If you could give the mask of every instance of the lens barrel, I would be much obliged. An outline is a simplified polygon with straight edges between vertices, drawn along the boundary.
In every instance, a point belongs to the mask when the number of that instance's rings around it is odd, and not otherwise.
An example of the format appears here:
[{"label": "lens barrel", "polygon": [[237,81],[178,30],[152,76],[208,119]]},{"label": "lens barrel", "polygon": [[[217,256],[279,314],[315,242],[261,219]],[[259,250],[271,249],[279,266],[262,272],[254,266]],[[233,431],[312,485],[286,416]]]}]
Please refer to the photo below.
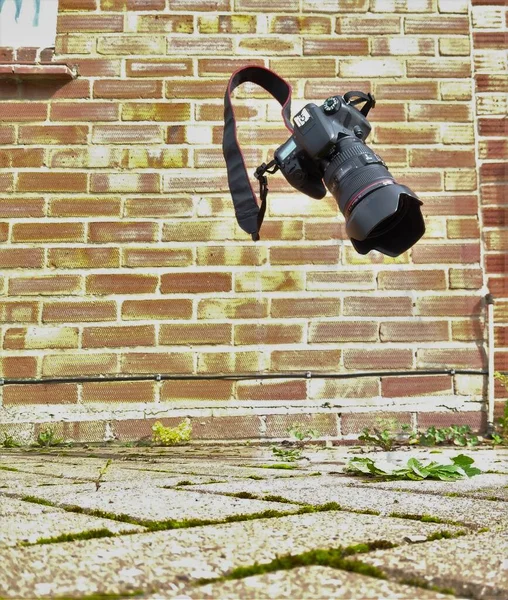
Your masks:
[{"label": "lens barrel", "polygon": [[346,221],[346,231],[355,249],[361,254],[365,254],[374,249],[393,257],[398,256],[417,242],[426,231],[420,207],[422,203],[410,189],[397,183],[380,157],[359,139],[350,136],[340,139],[337,145],[337,152],[324,171],[324,183],[335,198]]}]

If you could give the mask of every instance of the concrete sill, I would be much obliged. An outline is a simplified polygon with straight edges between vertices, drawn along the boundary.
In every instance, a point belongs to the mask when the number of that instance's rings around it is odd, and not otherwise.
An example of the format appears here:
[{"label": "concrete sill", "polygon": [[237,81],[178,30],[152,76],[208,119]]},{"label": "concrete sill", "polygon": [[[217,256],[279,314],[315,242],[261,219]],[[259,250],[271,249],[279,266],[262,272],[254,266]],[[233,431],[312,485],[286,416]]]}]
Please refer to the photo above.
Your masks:
[{"label": "concrete sill", "polygon": [[69,80],[76,79],[78,75],[77,69],[66,64],[57,64],[53,63],[49,64],[26,64],[19,63],[15,64],[0,64],[0,79],[40,79],[63,80]]}]

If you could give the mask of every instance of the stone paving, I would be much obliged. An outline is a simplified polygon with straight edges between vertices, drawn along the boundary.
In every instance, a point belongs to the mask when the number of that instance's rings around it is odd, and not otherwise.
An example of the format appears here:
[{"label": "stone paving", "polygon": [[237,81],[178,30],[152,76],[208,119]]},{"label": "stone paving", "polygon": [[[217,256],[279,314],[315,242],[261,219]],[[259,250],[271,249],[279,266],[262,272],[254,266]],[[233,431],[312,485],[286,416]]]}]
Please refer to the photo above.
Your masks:
[{"label": "stone paving", "polygon": [[[438,453],[419,448],[388,453],[365,453],[360,449],[305,447],[303,460],[282,464],[266,446],[193,444],[174,448],[83,447],[42,449],[0,449],[0,598],[108,599],[137,597],[145,599],[321,598],[378,599],[459,598],[508,598],[508,450],[445,449]],[[472,456],[483,474],[455,482],[429,481],[371,481],[344,472],[348,459],[357,454],[404,465],[409,457],[445,462],[461,452]]]}]

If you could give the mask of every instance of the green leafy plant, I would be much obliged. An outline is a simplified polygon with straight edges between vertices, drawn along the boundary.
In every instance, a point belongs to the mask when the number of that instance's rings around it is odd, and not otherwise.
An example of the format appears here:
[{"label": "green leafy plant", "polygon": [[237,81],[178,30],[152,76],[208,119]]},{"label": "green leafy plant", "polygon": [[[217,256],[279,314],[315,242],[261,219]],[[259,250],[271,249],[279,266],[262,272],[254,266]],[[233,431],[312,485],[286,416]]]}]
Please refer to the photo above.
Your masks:
[{"label": "green leafy plant", "polygon": [[451,459],[452,464],[440,464],[434,461],[427,464],[424,464],[415,458],[410,458],[405,468],[392,468],[392,465],[382,464],[376,464],[373,459],[356,457],[350,460],[345,470],[351,474],[360,474],[384,480],[412,480],[435,479],[446,481],[453,481],[467,477],[471,477],[481,473],[480,469],[473,467],[474,459],[465,455],[461,454]]},{"label": "green leafy plant", "polygon": [[410,436],[410,443],[428,446],[440,445],[475,446],[479,444],[479,438],[473,434],[469,425],[451,425],[450,427],[440,428],[433,426],[429,427],[425,432],[419,432]]},{"label": "green leafy plant", "polygon": [[15,441],[15,439],[10,435],[4,432],[4,439],[1,445],[5,448],[12,448],[21,447],[21,444]]},{"label": "green leafy plant", "polygon": [[271,450],[275,457],[286,462],[293,462],[302,458],[303,450],[304,446],[311,440],[319,437],[320,433],[316,430],[309,428],[304,424],[296,423],[288,430],[289,435],[294,439],[284,442],[288,446],[282,446],[272,445]]},{"label": "green leafy plant", "polygon": [[45,447],[56,446],[64,442],[64,438],[58,438],[52,428],[49,427],[39,432],[36,442],[39,447]]},{"label": "green leafy plant", "polygon": [[380,430],[376,428],[373,428],[372,433],[370,428],[364,428],[358,438],[359,440],[372,445],[381,447],[385,451],[390,451],[393,447],[396,440],[395,436],[387,429]]},{"label": "green leafy plant", "polygon": [[190,441],[192,431],[192,427],[189,419],[184,420],[177,427],[164,427],[161,422],[156,422],[152,427],[153,434],[152,435],[152,442],[165,446],[169,446]]}]

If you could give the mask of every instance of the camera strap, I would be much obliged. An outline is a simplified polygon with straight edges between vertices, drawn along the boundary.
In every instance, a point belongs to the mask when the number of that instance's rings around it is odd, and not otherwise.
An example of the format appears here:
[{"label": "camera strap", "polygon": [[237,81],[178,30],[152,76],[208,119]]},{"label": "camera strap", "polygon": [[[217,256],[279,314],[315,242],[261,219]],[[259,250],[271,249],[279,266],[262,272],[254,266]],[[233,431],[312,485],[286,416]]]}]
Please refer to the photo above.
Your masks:
[{"label": "camera strap", "polygon": [[236,120],[231,97],[232,92],[240,85],[246,82],[252,82],[262,87],[274,97],[282,106],[281,113],[286,127],[292,135],[293,127],[290,120],[291,102],[291,86],[283,79],[270,70],[260,66],[247,66],[236,71],[230,78],[224,97],[224,115],[223,152],[227,168],[228,183],[233,201],[237,222],[244,231],[252,235],[254,241],[259,240],[259,232],[266,209],[266,199],[268,191],[266,172],[273,173],[278,169],[274,161],[262,165],[256,170],[255,175],[260,184],[260,196],[261,204],[259,204],[248,175],[243,154],[240,147],[237,136]]}]

